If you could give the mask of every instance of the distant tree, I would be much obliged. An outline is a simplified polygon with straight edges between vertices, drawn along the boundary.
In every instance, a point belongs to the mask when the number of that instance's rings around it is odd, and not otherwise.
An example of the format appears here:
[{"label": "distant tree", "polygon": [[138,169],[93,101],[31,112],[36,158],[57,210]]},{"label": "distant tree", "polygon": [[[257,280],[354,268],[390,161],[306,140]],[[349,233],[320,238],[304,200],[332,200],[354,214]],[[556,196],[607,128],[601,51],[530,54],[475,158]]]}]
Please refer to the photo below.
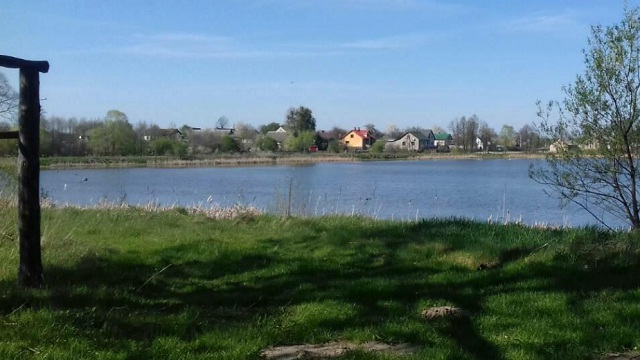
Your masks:
[{"label": "distant tree", "polygon": [[235,127],[234,137],[235,137],[243,151],[250,151],[253,144],[257,137],[258,133],[256,129],[252,125],[241,122],[237,122],[234,127]]},{"label": "distant tree", "polygon": [[333,126],[329,131],[331,133],[332,133],[338,138],[348,133],[349,132],[345,129],[341,127],[337,126]]},{"label": "distant tree", "polygon": [[99,155],[129,155],[134,152],[136,140],[135,133],[125,114],[117,110],[110,110],[105,118],[104,125],[93,130],[89,141],[89,145],[94,154]]},{"label": "distant tree", "polygon": [[164,137],[160,137],[149,142],[149,148],[152,154],[153,155],[160,156],[169,155],[173,154],[174,146],[174,141],[168,138]]},{"label": "distant tree", "polygon": [[151,125],[144,121],[137,123],[134,128],[134,131],[136,139],[136,147],[135,154],[146,154],[150,151],[151,153],[154,150],[149,149],[150,145],[148,141],[144,137],[149,133],[149,129]]},{"label": "distant tree", "polygon": [[484,150],[487,152],[489,151],[492,145],[495,145],[495,139],[497,138],[497,134],[494,129],[489,126],[486,122],[481,122],[479,128],[479,137],[482,141]]},{"label": "distant tree", "polygon": [[446,133],[446,130],[439,126],[435,125],[436,126],[432,126],[431,130],[432,130],[434,134]]},{"label": "distant tree", "polygon": [[539,128],[544,135],[549,137],[556,143],[557,153],[549,152],[545,166],[533,166],[529,174],[534,180],[549,187],[550,193],[561,199],[561,204],[574,203],[589,213],[603,225],[610,228],[610,222],[604,218],[604,214],[626,221],[634,232],[640,231],[640,68],[640,18],[638,8],[629,9],[625,6],[624,17],[619,23],[609,27],[592,26],[588,49],[584,51],[585,72],[576,77],[575,83],[564,88],[565,98],[560,102],[550,101],[546,107],[539,103],[538,115],[542,118]]},{"label": "distant tree", "polygon": [[0,71],[0,119],[6,121],[10,123],[15,123],[16,119],[18,103],[18,94],[10,85],[5,75]]},{"label": "distant tree", "polygon": [[379,131],[373,123],[369,123],[367,124],[363,127],[370,131],[373,137],[377,139],[381,138],[385,135],[380,131]]},{"label": "distant tree", "polygon": [[228,135],[224,135],[223,137],[222,135],[222,140],[220,148],[220,151],[227,153],[239,152],[241,148],[238,142],[232,137]]},{"label": "distant tree", "polygon": [[518,144],[521,150],[529,152],[532,151],[532,144],[537,143],[536,139],[540,137],[539,136],[535,128],[528,124],[525,124],[519,129],[517,134],[518,138]]},{"label": "distant tree", "polygon": [[515,143],[516,139],[516,134],[513,126],[504,124],[502,128],[499,135],[501,145],[506,149],[513,147]]},{"label": "distant tree", "polygon": [[334,139],[335,140],[330,140],[327,146],[327,150],[328,152],[337,153],[343,152],[348,148],[338,140]]},{"label": "distant tree", "polygon": [[287,113],[285,122],[287,130],[297,136],[302,133],[308,131],[315,131],[316,127],[316,119],[314,118],[311,110],[303,106],[296,108],[290,108]]},{"label": "distant tree", "polygon": [[285,150],[290,151],[306,151],[310,146],[314,145],[315,139],[315,131],[305,131],[300,133],[296,136],[291,135],[287,137],[284,144]]},{"label": "distant tree", "polygon": [[455,119],[450,122],[449,127],[452,133],[453,142],[457,145],[462,148],[463,151],[471,151],[475,150],[476,140],[480,126],[480,122],[477,116],[475,114],[468,118],[464,116]]},{"label": "distant tree", "polygon": [[189,154],[189,147],[186,141],[174,141],[173,144],[173,155],[176,156],[183,157]]},{"label": "distant tree", "polygon": [[387,138],[392,139],[396,139],[402,135],[403,131],[400,129],[394,124],[391,124],[387,126],[384,136],[385,135]]},{"label": "distant tree", "polygon": [[383,153],[385,149],[385,147],[386,141],[379,139],[378,141],[377,139],[371,147],[370,150],[372,153]]},{"label": "distant tree", "polygon": [[279,124],[275,122],[271,122],[271,123],[265,125],[261,125],[259,128],[259,132],[262,134],[265,134],[270,131],[274,131],[278,129],[280,126]]},{"label": "distant tree", "polygon": [[468,151],[477,151],[477,146],[476,139],[478,138],[480,125],[481,122],[476,114],[473,114],[471,117],[467,118],[467,123],[465,129],[464,138],[465,136],[465,141],[468,145]]},{"label": "distant tree", "polygon": [[195,131],[190,134],[189,140],[193,154],[209,154],[214,153],[218,151],[222,151],[223,136],[229,136],[229,134],[212,131],[204,130],[206,131]]},{"label": "distant tree", "polygon": [[258,137],[256,141],[256,145],[260,150],[265,151],[269,151],[273,152],[277,151],[279,147],[277,142],[273,139],[262,135]]},{"label": "distant tree", "polygon": [[221,116],[216,122],[215,126],[220,129],[225,128],[229,125],[229,119],[225,116]]}]

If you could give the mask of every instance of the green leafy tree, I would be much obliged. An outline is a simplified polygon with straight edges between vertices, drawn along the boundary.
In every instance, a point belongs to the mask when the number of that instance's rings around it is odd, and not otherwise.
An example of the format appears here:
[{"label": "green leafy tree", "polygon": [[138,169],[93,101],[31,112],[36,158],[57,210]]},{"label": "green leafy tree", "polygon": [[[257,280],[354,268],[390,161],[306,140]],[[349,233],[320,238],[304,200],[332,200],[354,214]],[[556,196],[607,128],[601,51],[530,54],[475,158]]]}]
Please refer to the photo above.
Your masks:
[{"label": "green leafy tree", "polygon": [[327,147],[327,151],[335,153],[345,152],[344,151],[348,148],[338,140],[336,139],[332,139],[334,140],[330,140]]},{"label": "green leafy tree", "polygon": [[169,155],[173,154],[174,141],[171,140],[165,137],[161,137],[153,140],[149,143],[149,148],[152,154],[159,156]]},{"label": "green leafy tree", "polygon": [[222,138],[222,142],[220,146],[220,151],[221,151],[225,153],[230,153],[239,152],[240,150],[240,146],[236,140],[232,137],[228,135],[224,135]]},{"label": "green leafy tree", "polygon": [[385,148],[385,144],[386,142],[382,140],[378,140],[374,142],[375,143],[371,146],[370,151],[373,153],[383,153]]},{"label": "green leafy tree", "polygon": [[584,51],[585,72],[578,76],[573,84],[564,88],[565,98],[562,102],[551,101],[545,106],[539,103],[540,130],[554,140],[557,149],[557,153],[549,153],[545,166],[535,166],[530,169],[530,176],[539,183],[548,185],[550,192],[561,200],[562,204],[575,203],[596,218],[605,227],[610,223],[604,214],[625,220],[635,232],[640,230],[640,202],[638,198],[640,166],[640,20],[637,8],[629,9],[625,6],[624,16],[620,23],[609,27],[592,26],[588,49]]},{"label": "green leafy tree", "polygon": [[263,135],[259,137],[258,137],[256,141],[256,145],[260,150],[265,151],[269,151],[273,152],[277,151],[279,147],[277,141],[271,138],[270,138]]},{"label": "green leafy tree", "polygon": [[106,155],[110,156],[119,155],[130,155],[135,151],[136,145],[136,136],[133,128],[125,114],[117,110],[110,110],[107,114],[103,126],[94,129],[91,134],[89,145],[94,154],[99,155]]},{"label": "green leafy tree", "polygon": [[314,131],[305,131],[300,133],[296,136],[291,135],[285,140],[284,145],[285,150],[290,151],[306,151],[309,147],[315,143],[315,136],[316,136]]},{"label": "green leafy tree", "polygon": [[514,146],[516,138],[516,133],[513,126],[504,124],[502,128],[499,135],[501,145],[506,149],[507,149]]},{"label": "green leafy tree", "polygon": [[188,155],[189,151],[189,147],[187,143],[183,141],[174,141],[173,144],[173,155],[176,156],[183,157]]},{"label": "green leafy tree", "polygon": [[316,127],[316,119],[314,118],[310,109],[303,106],[296,108],[290,108],[287,113],[285,126],[288,131],[294,134],[295,136],[306,131],[315,131]]}]

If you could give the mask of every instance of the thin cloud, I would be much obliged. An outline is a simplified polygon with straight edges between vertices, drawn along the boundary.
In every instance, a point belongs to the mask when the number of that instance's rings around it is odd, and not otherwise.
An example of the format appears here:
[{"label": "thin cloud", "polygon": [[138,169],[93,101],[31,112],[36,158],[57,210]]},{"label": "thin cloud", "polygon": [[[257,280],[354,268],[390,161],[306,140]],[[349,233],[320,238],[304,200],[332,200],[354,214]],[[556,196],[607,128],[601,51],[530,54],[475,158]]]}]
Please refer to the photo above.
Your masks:
[{"label": "thin cloud", "polygon": [[579,21],[579,17],[577,13],[573,11],[565,11],[564,13],[558,14],[539,14],[513,19],[504,23],[504,29],[515,32],[542,33],[564,33],[578,31],[582,31],[584,25]]},{"label": "thin cloud", "polygon": [[232,38],[220,36],[212,36],[200,34],[184,33],[160,33],[158,34],[138,34],[133,36],[131,45],[123,47],[118,50],[119,53],[142,56],[149,56],[171,58],[189,58],[193,59],[202,58],[249,58],[266,56],[261,51],[243,50],[239,44]]},{"label": "thin cloud", "polygon": [[348,49],[373,50],[386,50],[412,48],[425,43],[436,38],[436,36],[423,34],[417,34],[415,35],[406,35],[387,37],[376,39],[367,39],[350,42],[341,43],[336,46],[337,48]]},{"label": "thin cloud", "polygon": [[134,35],[131,41],[133,44],[119,48],[116,52],[122,54],[181,59],[245,58],[243,59],[260,58],[292,57],[333,56],[353,52],[393,50],[405,49],[415,47],[435,38],[437,35],[419,34],[404,35],[372,39],[365,39],[345,42],[308,44],[276,44],[256,46],[248,43],[242,43],[232,38],[220,36],[211,36],[200,34],[178,33],[162,33],[147,35]]},{"label": "thin cloud", "polygon": [[453,3],[449,1],[439,0],[324,0],[320,1],[316,0],[255,0],[254,5],[259,7],[272,6],[286,6],[293,8],[328,7],[334,9],[344,9],[397,11],[401,12],[410,11],[424,11],[440,15],[447,14],[454,14],[469,9],[465,5]]}]

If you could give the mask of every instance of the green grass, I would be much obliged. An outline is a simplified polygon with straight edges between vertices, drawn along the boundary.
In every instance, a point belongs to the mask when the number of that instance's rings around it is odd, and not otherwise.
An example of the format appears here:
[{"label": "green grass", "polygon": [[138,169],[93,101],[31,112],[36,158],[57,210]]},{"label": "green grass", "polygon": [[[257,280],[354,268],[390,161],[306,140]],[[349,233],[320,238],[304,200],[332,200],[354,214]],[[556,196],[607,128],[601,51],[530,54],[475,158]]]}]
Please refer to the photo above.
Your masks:
[{"label": "green grass", "polygon": [[[415,222],[396,222],[347,217],[329,217],[308,219],[246,216],[231,220],[211,220],[204,215],[175,211],[44,209],[42,217],[42,239],[46,289],[22,290],[15,287],[18,258],[14,209],[2,203],[0,223],[0,359],[257,359],[260,350],[269,346],[346,340],[357,342],[376,341],[417,344],[421,350],[407,359],[597,359],[607,352],[620,352],[640,346],[640,264],[636,237],[631,234],[599,232],[593,229],[551,230],[485,224],[456,219]],[[458,306],[470,312],[467,319],[427,321],[421,318],[422,309],[440,305]],[[391,359],[395,356],[352,353],[346,359]],[[480,263],[490,264],[491,270],[476,271]]]}]

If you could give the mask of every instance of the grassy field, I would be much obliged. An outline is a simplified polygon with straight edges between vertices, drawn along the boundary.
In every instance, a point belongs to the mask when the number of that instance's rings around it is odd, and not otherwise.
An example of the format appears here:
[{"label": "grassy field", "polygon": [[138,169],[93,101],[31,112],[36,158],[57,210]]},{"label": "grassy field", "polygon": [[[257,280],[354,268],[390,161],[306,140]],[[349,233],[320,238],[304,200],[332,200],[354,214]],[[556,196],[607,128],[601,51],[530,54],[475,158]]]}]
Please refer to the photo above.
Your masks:
[{"label": "grassy field", "polygon": [[[461,220],[434,220],[415,222],[379,221],[350,217],[329,217],[308,219],[245,215],[226,220],[216,220],[181,209],[160,212],[137,209],[88,210],[74,209],[43,209],[42,239],[46,289],[22,290],[15,287],[18,258],[14,209],[2,203],[0,223],[0,359],[257,359],[261,350],[269,346],[337,341],[407,343],[419,346],[419,352],[409,356],[352,352],[346,359],[597,359],[609,352],[631,351],[640,345],[640,258],[635,234],[598,232],[592,229],[562,230],[535,229],[514,225],[491,225]],[[468,312],[469,317],[428,321],[420,317],[423,309],[441,305],[457,306]],[[489,269],[478,271],[478,265],[486,264]]]}]

